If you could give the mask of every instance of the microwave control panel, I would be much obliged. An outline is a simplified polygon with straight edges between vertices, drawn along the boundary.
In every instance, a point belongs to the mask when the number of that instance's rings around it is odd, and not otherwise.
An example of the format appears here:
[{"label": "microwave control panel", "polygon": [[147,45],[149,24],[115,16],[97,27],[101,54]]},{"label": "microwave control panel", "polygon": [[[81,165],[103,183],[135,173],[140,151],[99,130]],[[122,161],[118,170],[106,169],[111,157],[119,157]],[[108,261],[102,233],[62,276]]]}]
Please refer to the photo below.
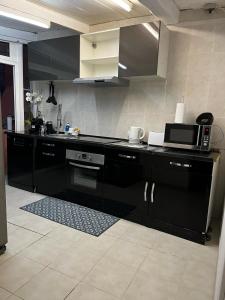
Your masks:
[{"label": "microwave control panel", "polygon": [[204,151],[209,151],[210,149],[210,144],[211,130],[211,126],[205,126],[207,125],[203,126],[202,137],[201,150]]}]

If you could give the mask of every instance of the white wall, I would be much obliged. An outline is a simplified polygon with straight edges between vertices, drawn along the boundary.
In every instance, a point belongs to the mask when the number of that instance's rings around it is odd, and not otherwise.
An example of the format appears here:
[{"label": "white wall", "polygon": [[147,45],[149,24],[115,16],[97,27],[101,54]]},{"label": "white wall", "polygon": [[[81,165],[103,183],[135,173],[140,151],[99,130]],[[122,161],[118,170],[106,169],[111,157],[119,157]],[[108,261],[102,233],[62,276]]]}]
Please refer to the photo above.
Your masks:
[{"label": "white wall", "polygon": [[214,300],[224,300],[225,292],[225,207],[224,205],[223,220],[221,233],[220,240],[219,251],[217,267],[217,273],[216,278],[215,291]]},{"label": "white wall", "polygon": [[[84,87],[78,88],[70,83],[56,83],[56,95],[59,103],[63,103],[63,110],[64,122],[69,121],[74,126],[79,126],[82,133],[121,137],[126,138],[129,125],[141,125],[147,130],[163,131],[165,122],[173,121],[176,103],[184,96],[186,108],[186,122],[194,122],[199,113],[210,110],[215,116],[215,125],[220,126],[225,134],[225,22],[218,24],[207,22],[203,25],[194,25],[186,27],[172,27],[169,56],[167,81],[155,81],[147,79],[139,82],[131,81],[130,87],[118,88],[92,88]],[[214,146],[221,149],[222,157],[217,191],[218,203],[217,213],[222,210],[221,205],[224,193],[225,163],[225,142],[219,129],[215,127],[215,138],[217,142]],[[43,110],[46,119],[56,121],[56,108],[51,105],[44,103]],[[47,83],[36,84],[36,88],[43,92],[47,99],[48,88]]]}]

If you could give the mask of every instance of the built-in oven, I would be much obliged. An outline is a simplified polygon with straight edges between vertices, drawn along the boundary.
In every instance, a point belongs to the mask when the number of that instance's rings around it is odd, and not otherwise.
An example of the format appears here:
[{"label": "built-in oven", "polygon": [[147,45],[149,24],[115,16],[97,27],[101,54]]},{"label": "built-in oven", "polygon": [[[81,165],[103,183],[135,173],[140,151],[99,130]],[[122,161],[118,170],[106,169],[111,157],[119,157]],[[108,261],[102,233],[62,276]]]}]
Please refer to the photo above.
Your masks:
[{"label": "built-in oven", "polygon": [[166,123],[165,129],[164,146],[174,148],[194,150],[208,152],[211,150],[211,140],[212,126],[210,125],[185,124],[174,123]]},{"label": "built-in oven", "polygon": [[66,174],[67,178],[67,199],[68,201],[77,203],[82,205],[101,210],[103,206],[103,200],[101,199],[102,189],[102,185],[104,174],[104,166],[105,158],[104,154],[80,151],[76,150],[68,149],[66,151],[66,166],[67,170]]}]

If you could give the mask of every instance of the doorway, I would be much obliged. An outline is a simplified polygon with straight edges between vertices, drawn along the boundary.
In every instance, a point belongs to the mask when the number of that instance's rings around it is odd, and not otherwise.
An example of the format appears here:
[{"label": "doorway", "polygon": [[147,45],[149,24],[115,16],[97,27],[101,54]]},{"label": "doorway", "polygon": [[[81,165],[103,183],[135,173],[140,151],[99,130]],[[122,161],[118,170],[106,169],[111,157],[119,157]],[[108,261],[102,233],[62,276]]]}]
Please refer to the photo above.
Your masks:
[{"label": "doorway", "polygon": [[[13,66],[4,64],[0,64],[0,86],[1,100],[2,120],[2,126],[3,130],[14,130],[15,128],[15,124],[14,120],[15,120],[14,99],[14,82],[13,75],[14,69],[13,71]],[[9,120],[13,120],[10,123]],[[7,122],[7,118],[8,120],[8,125]]]},{"label": "doorway", "polygon": [[6,173],[7,163],[6,165],[7,159],[7,136],[3,133],[7,130],[15,130],[15,115],[14,94],[14,66],[1,63],[0,64],[0,97],[1,101],[0,101],[2,116],[1,126],[3,134],[2,138],[3,144],[3,151],[4,161],[5,171]]}]

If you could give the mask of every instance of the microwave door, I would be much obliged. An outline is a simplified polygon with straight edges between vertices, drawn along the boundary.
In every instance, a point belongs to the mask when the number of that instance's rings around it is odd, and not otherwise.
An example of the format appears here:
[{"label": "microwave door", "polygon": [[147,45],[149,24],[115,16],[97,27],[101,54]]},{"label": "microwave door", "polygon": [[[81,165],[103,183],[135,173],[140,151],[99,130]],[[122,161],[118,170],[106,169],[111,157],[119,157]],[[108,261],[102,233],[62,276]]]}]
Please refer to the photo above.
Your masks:
[{"label": "microwave door", "polygon": [[202,139],[202,126],[198,126],[198,132],[197,136],[196,149],[199,150],[201,149]]},{"label": "microwave door", "polygon": [[165,135],[164,146],[169,147],[185,149],[195,150],[201,138],[200,126],[196,125],[178,124],[166,124]]}]

